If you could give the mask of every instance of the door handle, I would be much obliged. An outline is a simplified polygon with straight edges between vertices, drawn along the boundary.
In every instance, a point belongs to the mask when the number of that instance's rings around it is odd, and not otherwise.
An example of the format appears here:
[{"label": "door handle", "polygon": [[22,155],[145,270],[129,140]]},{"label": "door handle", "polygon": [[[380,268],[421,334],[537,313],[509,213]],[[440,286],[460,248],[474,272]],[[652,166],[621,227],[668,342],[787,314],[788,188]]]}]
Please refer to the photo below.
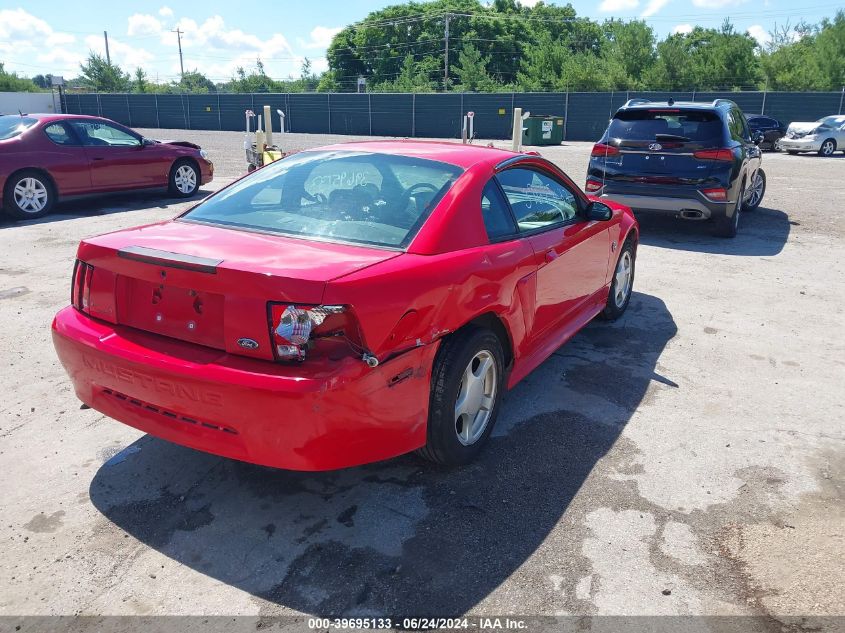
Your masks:
[{"label": "door handle", "polygon": [[92,160],[95,161],[99,161],[104,160],[104,157],[92,157]]},{"label": "door handle", "polygon": [[558,257],[558,253],[553,249],[551,249],[545,252],[545,259],[546,263],[549,263],[554,261]]}]

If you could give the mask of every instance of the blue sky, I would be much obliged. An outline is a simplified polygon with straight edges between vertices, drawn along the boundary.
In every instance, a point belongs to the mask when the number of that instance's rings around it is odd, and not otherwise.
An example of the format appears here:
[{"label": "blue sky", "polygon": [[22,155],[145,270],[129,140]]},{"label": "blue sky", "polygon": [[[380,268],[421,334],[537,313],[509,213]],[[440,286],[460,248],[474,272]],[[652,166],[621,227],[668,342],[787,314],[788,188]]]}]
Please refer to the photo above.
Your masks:
[{"label": "blue sky", "polygon": [[[324,0],[309,2],[271,1],[263,3],[247,2],[171,1],[93,2],[44,0],[17,4],[0,0],[0,60],[6,68],[30,76],[41,73],[74,76],[89,50],[104,51],[102,30],[108,30],[111,58],[130,72],[140,65],[153,80],[166,81],[178,78],[179,68],[175,27],[184,31],[182,42],[186,70],[197,68],[216,81],[228,80],[237,66],[252,67],[259,55],[271,77],[282,78],[298,73],[304,56],[312,60],[315,71],[326,69],[325,50],[333,34],[344,25],[361,19],[371,11],[394,3],[388,1],[366,0]],[[691,29],[694,25],[717,26],[729,15],[739,30],[747,30],[761,42],[778,25],[817,21],[844,6],[844,1],[807,0],[806,6],[791,0],[578,0],[572,3],[579,15],[599,20],[612,16],[626,18],[645,18],[661,36],[674,31]],[[536,4],[536,0],[523,0],[523,4]]]}]

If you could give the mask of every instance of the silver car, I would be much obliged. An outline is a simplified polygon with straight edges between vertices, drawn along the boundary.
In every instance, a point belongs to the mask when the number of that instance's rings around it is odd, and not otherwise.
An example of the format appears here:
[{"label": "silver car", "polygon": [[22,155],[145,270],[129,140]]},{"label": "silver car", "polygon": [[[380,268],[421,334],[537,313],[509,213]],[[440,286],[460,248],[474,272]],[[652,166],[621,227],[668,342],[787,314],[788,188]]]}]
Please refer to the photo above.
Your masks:
[{"label": "silver car", "polygon": [[835,115],[825,117],[814,122],[796,122],[790,123],[785,136],[780,139],[780,148],[791,154],[796,154],[800,152],[816,152],[822,156],[831,156],[837,151],[845,151],[845,115]]}]

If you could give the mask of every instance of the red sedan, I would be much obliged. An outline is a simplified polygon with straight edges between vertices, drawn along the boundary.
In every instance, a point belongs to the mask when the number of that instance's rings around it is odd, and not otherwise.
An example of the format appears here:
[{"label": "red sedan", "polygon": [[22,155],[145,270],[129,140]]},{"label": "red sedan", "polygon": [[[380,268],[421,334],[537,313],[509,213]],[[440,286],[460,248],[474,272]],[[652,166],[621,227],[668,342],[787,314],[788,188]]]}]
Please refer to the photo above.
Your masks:
[{"label": "red sedan", "polygon": [[380,460],[415,450],[441,464],[463,464],[474,458],[493,429],[503,392],[517,383],[594,317],[617,318],[630,301],[638,236],[637,222],[628,208],[587,198],[558,167],[538,156],[458,144],[409,141],[348,143],[295,154],[233,183],[174,220],[86,239],[80,244],[72,282],[72,305],[59,312],[53,323],[53,342],[81,400],[95,409],[150,434],[197,449],[258,464],[300,470],[334,469]]},{"label": "red sedan", "polygon": [[200,185],[212,181],[213,165],[203,150],[195,144],[184,142],[161,142],[147,139],[130,129],[107,119],[91,116],[48,114],[18,115],[0,115],[0,206],[14,219],[30,219],[47,215],[58,200],[75,196],[150,188],[168,188],[171,194],[181,197],[190,197],[196,193]]}]

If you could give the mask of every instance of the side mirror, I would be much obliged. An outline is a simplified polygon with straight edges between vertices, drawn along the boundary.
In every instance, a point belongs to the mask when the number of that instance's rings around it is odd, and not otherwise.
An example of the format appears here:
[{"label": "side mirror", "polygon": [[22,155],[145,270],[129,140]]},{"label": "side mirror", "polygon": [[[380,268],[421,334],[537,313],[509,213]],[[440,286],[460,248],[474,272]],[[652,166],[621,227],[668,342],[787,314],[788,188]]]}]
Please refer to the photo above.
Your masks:
[{"label": "side mirror", "polygon": [[151,146],[155,144],[155,141],[152,140],[147,138],[142,138],[142,142],[141,145],[142,147],[147,146]]},{"label": "side mirror", "polygon": [[764,139],[764,134],[760,131],[755,131],[751,136],[752,141],[755,145],[759,145]]},{"label": "side mirror", "polygon": [[607,221],[611,219],[613,215],[612,209],[607,205],[600,202],[592,201],[587,206],[585,212],[585,216],[588,221]]}]

